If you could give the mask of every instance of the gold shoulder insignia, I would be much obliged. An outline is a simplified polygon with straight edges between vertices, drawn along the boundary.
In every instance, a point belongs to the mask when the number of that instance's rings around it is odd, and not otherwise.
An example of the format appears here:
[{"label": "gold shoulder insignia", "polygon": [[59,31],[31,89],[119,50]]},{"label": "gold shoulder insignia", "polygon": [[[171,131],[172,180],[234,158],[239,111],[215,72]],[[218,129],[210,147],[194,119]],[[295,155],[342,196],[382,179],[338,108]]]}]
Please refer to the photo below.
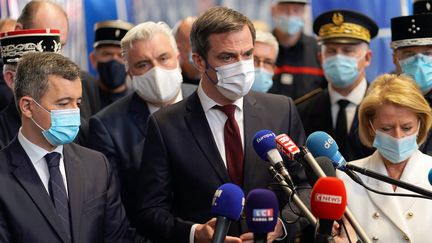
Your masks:
[{"label": "gold shoulder insignia", "polygon": [[312,97],[322,92],[323,90],[322,88],[319,88],[315,89],[298,98],[294,100],[294,104],[297,105],[301,104],[302,103]]}]

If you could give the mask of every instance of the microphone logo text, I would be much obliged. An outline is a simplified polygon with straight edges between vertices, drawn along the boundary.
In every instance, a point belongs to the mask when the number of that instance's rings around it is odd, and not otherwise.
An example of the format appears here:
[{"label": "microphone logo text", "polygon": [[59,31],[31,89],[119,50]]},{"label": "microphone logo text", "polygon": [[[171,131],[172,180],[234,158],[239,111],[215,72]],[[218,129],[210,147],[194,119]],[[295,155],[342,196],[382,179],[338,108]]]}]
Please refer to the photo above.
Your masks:
[{"label": "microphone logo text", "polygon": [[332,145],[334,142],[333,138],[329,136],[325,141],[324,146],[325,149],[329,149]]},{"label": "microphone logo text", "polygon": [[266,134],[256,139],[256,142],[259,143],[263,140],[267,138],[274,137],[275,137],[275,134],[273,133],[269,133],[267,134]]},{"label": "microphone logo text", "polygon": [[274,219],[274,213],[273,208],[269,208],[271,209],[253,209],[253,214],[252,221],[257,222],[266,222],[273,221]]},{"label": "microphone logo text", "polygon": [[340,196],[326,194],[316,193],[315,196],[315,201],[326,203],[337,204],[342,204],[342,197]]}]

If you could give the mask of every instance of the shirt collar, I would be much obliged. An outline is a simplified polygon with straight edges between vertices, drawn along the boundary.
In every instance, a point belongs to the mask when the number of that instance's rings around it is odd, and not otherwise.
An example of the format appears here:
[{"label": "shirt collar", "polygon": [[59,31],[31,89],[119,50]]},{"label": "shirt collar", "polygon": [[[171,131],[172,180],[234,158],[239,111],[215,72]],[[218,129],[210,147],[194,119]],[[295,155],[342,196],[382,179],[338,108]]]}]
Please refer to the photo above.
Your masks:
[{"label": "shirt collar", "polygon": [[339,100],[344,99],[349,101],[349,102],[354,104],[358,106],[361,102],[363,99],[367,89],[367,83],[366,79],[363,79],[360,83],[360,84],[355,87],[347,96],[344,96],[335,91],[329,83],[328,87],[331,105],[335,105]]},{"label": "shirt collar", "polygon": [[[221,106],[223,105],[219,104],[209,97],[204,91],[200,81],[200,83],[197,90],[198,96],[200,100],[202,106],[205,113],[217,105]],[[241,111],[243,110],[243,97],[240,98],[232,103],[233,104]]]},{"label": "shirt collar", "polygon": [[[157,111],[161,108],[161,106],[157,106],[149,103],[147,101],[147,103],[149,110],[150,114],[152,114]],[[183,99],[182,90],[181,88],[177,95],[175,99],[172,104],[176,103],[182,100]]]},{"label": "shirt collar", "polygon": [[58,146],[52,151],[45,150],[45,149],[33,143],[26,138],[22,133],[22,128],[20,128],[18,134],[18,139],[21,145],[33,164],[35,164],[40,161],[47,154],[53,152],[57,152],[61,154],[61,157],[63,157],[63,145]]}]

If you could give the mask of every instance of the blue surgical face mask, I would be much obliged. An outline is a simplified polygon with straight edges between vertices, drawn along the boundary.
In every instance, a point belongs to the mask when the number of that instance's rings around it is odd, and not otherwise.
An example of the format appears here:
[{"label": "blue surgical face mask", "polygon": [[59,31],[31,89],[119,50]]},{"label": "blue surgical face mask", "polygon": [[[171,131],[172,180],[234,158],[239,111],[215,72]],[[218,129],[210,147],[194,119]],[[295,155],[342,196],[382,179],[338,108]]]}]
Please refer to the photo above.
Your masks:
[{"label": "blue surgical face mask", "polygon": [[399,61],[403,73],[404,73],[412,77],[416,82],[418,86],[424,94],[428,92],[432,87],[432,57],[421,54],[416,55]]},{"label": "blue surgical face mask", "polygon": [[119,87],[125,83],[127,74],[126,72],[125,65],[115,60],[110,60],[112,61],[104,62],[98,62],[97,67],[98,72],[100,80],[108,89],[114,89]]},{"label": "blue surgical face mask", "polygon": [[401,138],[395,138],[389,135],[378,130],[375,130],[375,137],[373,143],[373,147],[375,147],[382,156],[394,164],[398,164],[407,159],[418,149],[417,138],[417,133]]},{"label": "blue surgical face mask", "polygon": [[44,129],[37,123],[31,118],[34,123],[42,130],[42,134],[51,145],[56,146],[62,145],[70,143],[74,140],[77,135],[79,131],[80,121],[80,108],[74,109],[55,110],[49,111],[47,110],[34,100],[33,100],[37,105],[50,114],[51,120],[51,127],[47,130]]},{"label": "blue surgical face mask", "polygon": [[338,55],[333,56],[325,59],[323,65],[324,73],[330,83],[334,86],[338,88],[343,88],[347,87],[353,83],[359,76],[359,71],[357,65],[358,61],[355,57],[350,57],[338,54]]},{"label": "blue surgical face mask", "polygon": [[283,32],[288,34],[289,35],[293,35],[297,33],[303,29],[304,23],[303,19],[297,16],[292,16],[283,15],[275,17],[276,26],[279,29]]},{"label": "blue surgical face mask", "polygon": [[256,68],[255,71],[255,78],[251,89],[254,91],[265,93],[272,87],[273,83],[272,76],[273,78],[273,73],[266,70],[267,69],[261,68]]}]

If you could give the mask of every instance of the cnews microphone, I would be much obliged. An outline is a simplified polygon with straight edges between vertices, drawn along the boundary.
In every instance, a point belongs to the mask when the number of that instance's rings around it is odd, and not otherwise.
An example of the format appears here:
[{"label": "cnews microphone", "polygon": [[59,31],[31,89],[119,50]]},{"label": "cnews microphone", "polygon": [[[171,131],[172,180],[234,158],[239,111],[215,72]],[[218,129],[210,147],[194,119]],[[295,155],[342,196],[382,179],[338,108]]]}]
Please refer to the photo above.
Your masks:
[{"label": "cnews microphone", "polygon": [[388,183],[425,196],[432,200],[432,191],[398,180],[396,180],[387,176],[355,165],[350,163],[347,163],[343,157],[338,150],[338,146],[336,142],[331,136],[324,132],[313,132],[307,139],[306,143],[311,152],[316,156],[323,156],[327,157],[332,160],[334,166],[338,169],[344,171],[349,175],[352,174],[350,170],[355,171],[378,180]]},{"label": "cnews microphone", "polygon": [[[318,151],[314,148],[322,148],[319,146],[326,145],[325,149],[330,148],[329,143],[325,143],[328,139],[329,136],[333,142],[334,141],[329,135],[324,132],[314,132],[307,138],[306,143],[307,148],[311,149],[312,153],[316,156],[323,156],[315,152]],[[348,220],[351,224],[360,238],[364,243],[369,243],[371,242],[363,228],[360,225],[348,207],[345,207],[345,215]],[[325,174],[311,154],[311,153],[306,153],[307,157],[305,159],[318,177],[326,177]],[[313,144],[317,137],[322,137],[326,138],[323,143],[319,143],[319,145]],[[324,156],[331,158],[334,156],[336,162],[337,160],[337,153],[330,156]],[[328,136],[322,136],[326,134]],[[304,150],[307,152],[309,150]],[[338,153],[338,148],[337,151]]]},{"label": "cnews microphone", "polygon": [[275,143],[276,135],[272,131],[268,130],[259,130],[255,135],[253,141],[253,146],[256,152],[260,158],[271,163],[271,164],[284,178],[286,183],[294,190],[294,184],[291,177],[285,167],[284,168],[283,160],[279,152],[276,148],[276,141]]},{"label": "cnews microphone", "polygon": [[240,187],[234,184],[227,183],[220,186],[216,191],[213,198],[212,203],[211,211],[212,215],[217,216],[217,221],[215,230],[212,239],[212,243],[222,243],[227,235],[230,225],[231,221],[237,221],[240,217],[244,204],[244,194]]},{"label": "cnews microphone", "polygon": [[343,181],[335,177],[322,177],[317,180],[312,190],[311,199],[311,208],[313,213],[319,220],[319,221],[315,236],[315,243],[322,242],[328,242],[331,236],[334,220],[340,220],[344,213],[347,204],[346,191]]},{"label": "cnews microphone", "polygon": [[267,234],[274,231],[278,218],[279,211],[278,202],[276,196],[273,191],[266,189],[254,189],[247,195],[245,207],[246,221],[248,227],[250,231],[254,233],[254,243],[267,243]]}]

